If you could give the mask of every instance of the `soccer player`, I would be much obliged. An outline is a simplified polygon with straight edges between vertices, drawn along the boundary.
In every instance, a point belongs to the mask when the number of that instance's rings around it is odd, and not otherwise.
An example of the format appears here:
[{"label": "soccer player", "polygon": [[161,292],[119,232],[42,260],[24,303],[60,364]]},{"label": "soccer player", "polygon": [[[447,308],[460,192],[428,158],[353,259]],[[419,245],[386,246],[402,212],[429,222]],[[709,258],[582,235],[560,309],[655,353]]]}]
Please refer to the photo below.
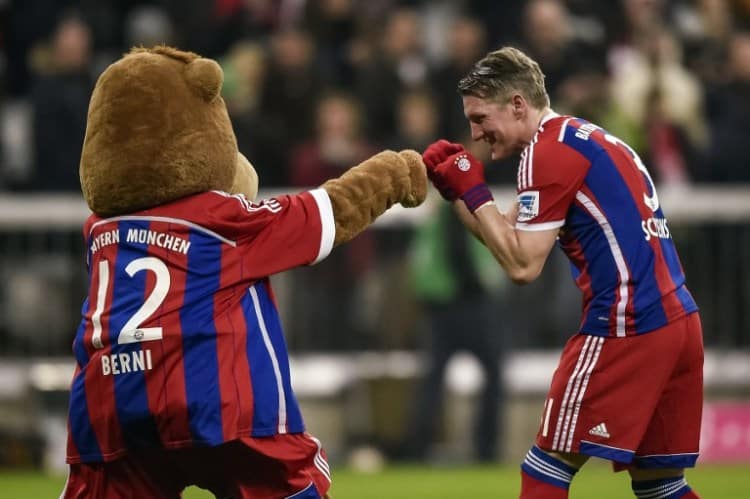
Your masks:
[{"label": "soccer player", "polygon": [[430,145],[423,154],[431,180],[446,200],[451,200],[466,226],[487,246],[501,266],[516,283],[529,283],[538,277],[556,241],[570,260],[575,281],[583,294],[583,315],[578,333],[572,336],[565,346],[547,396],[536,441],[521,466],[521,499],[567,499],[570,481],[591,455],[611,460],[616,470],[629,470],[635,495],[643,499],[698,499],[685,480],[684,468],[696,465],[702,404],[703,335],[696,305],[689,292],[662,207],[647,169],[631,147],[590,122],[552,112],[539,65],[518,49],[507,47],[486,54],[457,85],[473,140],[487,142],[494,160],[520,153],[517,203],[505,213],[498,210],[484,179],[484,166],[461,146],[442,140]]}]

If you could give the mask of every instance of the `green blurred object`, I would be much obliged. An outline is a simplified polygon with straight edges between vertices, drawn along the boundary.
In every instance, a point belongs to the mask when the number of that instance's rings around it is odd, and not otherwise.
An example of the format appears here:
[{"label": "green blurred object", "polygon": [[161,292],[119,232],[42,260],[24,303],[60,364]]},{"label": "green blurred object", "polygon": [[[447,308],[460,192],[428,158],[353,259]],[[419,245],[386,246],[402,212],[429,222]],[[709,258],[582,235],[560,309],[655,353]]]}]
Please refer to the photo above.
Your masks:
[{"label": "green blurred object", "polygon": [[[442,203],[435,214],[416,229],[410,252],[412,286],[416,295],[421,299],[437,302],[452,301],[460,291],[457,284],[457,277],[449,264],[448,245],[449,236],[448,231],[451,223],[461,223],[451,219],[455,217],[450,203]],[[460,232],[468,241],[468,247],[472,268],[486,292],[496,292],[504,285],[505,280],[495,259],[486,247],[462,227]]]},{"label": "green blurred object", "polygon": [[[382,472],[366,473],[334,468],[334,484],[330,492],[334,499],[482,499],[486,498],[513,499],[518,496],[520,479],[518,466],[509,465],[445,468],[414,465],[385,468]],[[750,488],[750,476],[747,464],[728,466],[700,466],[696,469],[687,471],[688,483],[693,486],[703,499],[747,499]],[[596,461],[586,465],[576,478],[571,489],[570,499],[632,499],[628,473],[613,473],[607,463]],[[58,497],[65,481],[65,477],[51,477],[41,473],[13,471],[0,471],[0,499],[41,499]],[[212,498],[211,494],[206,491],[192,487],[183,494],[184,499]]]}]

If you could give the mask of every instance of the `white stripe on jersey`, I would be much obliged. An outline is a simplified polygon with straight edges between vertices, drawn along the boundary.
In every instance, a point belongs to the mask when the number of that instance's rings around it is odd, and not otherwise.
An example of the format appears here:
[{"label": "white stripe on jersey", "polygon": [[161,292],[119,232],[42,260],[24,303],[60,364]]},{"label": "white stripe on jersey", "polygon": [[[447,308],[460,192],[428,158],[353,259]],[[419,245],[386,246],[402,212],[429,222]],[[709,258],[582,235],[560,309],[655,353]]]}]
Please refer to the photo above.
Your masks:
[{"label": "white stripe on jersey", "polygon": [[245,195],[240,193],[238,194],[232,194],[218,190],[213,190],[212,192],[223,196],[227,198],[231,198],[237,200],[246,211],[251,212],[256,212],[265,210],[275,214],[281,211],[283,207],[279,201],[275,198],[269,198],[260,200],[256,202],[247,199]]},{"label": "white stripe on jersey", "polygon": [[[594,446],[601,447],[618,451],[622,451],[628,453],[633,454],[636,452],[635,451],[631,449],[627,449],[619,447],[608,445],[603,444],[597,442],[597,443],[582,439],[580,443],[586,443]],[[639,455],[638,457],[643,457]]]},{"label": "white stripe on jersey", "polygon": [[520,158],[519,165],[517,173],[517,180],[518,190],[521,191],[526,188],[524,181],[525,177],[525,173],[524,171],[525,167],[525,163],[527,155],[527,149],[524,149],[522,153]]},{"label": "white stripe on jersey", "polygon": [[101,338],[102,332],[102,326],[101,317],[103,313],[108,289],[109,277],[109,263],[105,260],[100,260],[98,268],[98,285],[96,301],[96,306],[92,318],[93,331],[92,336],[92,343],[95,348],[104,348]]},{"label": "white stripe on jersey", "polygon": [[315,465],[324,475],[328,479],[329,483],[332,482],[330,471],[330,468],[326,460],[322,454],[322,444],[316,437],[308,436],[315,443],[317,447],[317,451],[313,461]]},{"label": "white stripe on jersey", "polygon": [[119,216],[101,220],[93,224],[92,225],[89,232],[89,238],[95,227],[112,222],[127,221],[151,221],[177,224],[190,227],[213,237],[233,247],[237,246],[236,242],[228,239],[211,230],[189,221],[172,217],[127,215],[125,216]]},{"label": "white stripe on jersey", "polygon": [[335,237],[336,230],[331,201],[326,190],[319,188],[309,191],[316,202],[320,213],[322,231],[319,252],[313,264],[318,263],[329,255],[332,249]]},{"label": "white stripe on jersey", "polygon": [[573,438],[583,398],[592,372],[597,362],[602,349],[605,338],[603,337],[599,337],[595,340],[596,346],[595,353],[591,364],[587,370],[583,380],[583,383],[579,392],[578,398],[574,406],[575,408],[568,437],[566,448],[566,452],[571,452]]},{"label": "white stripe on jersey", "polygon": [[59,499],[64,499],[67,492],[68,484],[69,486],[70,474],[70,465],[68,465],[67,468],[66,480],[62,491],[59,497]]},{"label": "white stripe on jersey", "polygon": [[552,450],[557,450],[561,435],[563,419],[566,412],[567,406],[574,381],[580,370],[590,344],[593,339],[593,336],[587,335],[584,344],[580,353],[575,367],[568,382],[559,411],[557,423],[555,429],[555,434],[552,446]]},{"label": "white stripe on jersey", "polygon": [[308,497],[309,497],[308,491],[309,493],[314,487],[314,482],[310,482],[305,488],[289,496],[287,496],[283,499],[290,499],[299,498],[303,497],[303,494]]},{"label": "white stripe on jersey", "polygon": [[527,186],[533,186],[533,158],[534,146],[538,139],[539,131],[534,136],[532,141],[529,147],[528,161],[527,174]]},{"label": "white stripe on jersey", "polygon": [[534,146],[538,139],[539,132],[536,132],[533,138],[522,152],[517,175],[517,180],[519,191],[525,190],[527,188],[532,186],[533,182],[533,152]]},{"label": "white stripe on jersey", "polygon": [[660,499],[667,498],[682,488],[687,486],[687,482],[684,476],[681,479],[675,482],[647,489],[638,489],[635,493],[638,499]]},{"label": "white stripe on jersey", "polygon": [[547,437],[548,433],[549,425],[549,420],[551,412],[554,402],[554,398],[549,398],[545,405],[545,412],[544,410],[545,415],[543,421],[542,437]]},{"label": "white stripe on jersey", "polygon": [[251,202],[248,201],[244,194],[233,194],[223,191],[217,190],[213,190],[213,192],[227,198],[233,198],[239,201],[242,206],[244,210],[250,211],[251,207]]},{"label": "white stripe on jersey", "polygon": [[554,221],[538,223],[533,223],[517,222],[515,226],[516,229],[528,231],[540,231],[553,229],[561,227],[565,224],[565,219],[562,220]]},{"label": "white stripe on jersey", "polygon": [[[582,382],[593,367],[593,361],[596,350],[596,344],[600,338],[594,337],[591,341],[587,341],[587,349],[583,363],[576,366],[581,368],[575,373],[571,377],[566,388],[566,395],[570,395],[566,405],[565,415],[562,428],[559,428],[559,436],[561,437],[558,450],[563,451],[567,446],[568,436],[572,434],[571,429],[571,423],[576,424],[573,419],[574,411],[577,418],[577,404],[579,404],[579,396],[581,393]],[[556,440],[558,436],[558,431],[556,431]],[[582,358],[579,357],[579,363]]]},{"label": "white stripe on jersey", "polygon": [[278,397],[278,433],[283,434],[287,433],[287,424],[286,401],[282,377],[279,364],[276,353],[267,330],[261,308],[257,291],[254,284],[249,289],[259,326],[265,346],[271,360],[277,385]]},{"label": "white stripe on jersey", "polygon": [[540,121],[539,131],[543,131],[544,129],[544,125],[549,121],[555,118],[560,117],[560,114],[552,110],[549,110]]},{"label": "white stripe on jersey", "polygon": [[568,123],[570,120],[570,118],[567,118],[563,123],[561,127],[560,132],[558,136],[558,142],[562,142],[564,141],[565,133]]},{"label": "white stripe on jersey", "polygon": [[568,483],[572,482],[573,475],[551,465],[536,456],[530,450],[525,457],[525,463],[537,471],[554,479]]},{"label": "white stripe on jersey", "polygon": [[687,453],[678,453],[664,454],[660,454],[638,455],[639,458],[663,457],[687,456],[695,456],[699,453],[693,452],[689,452]]},{"label": "white stripe on jersey", "polygon": [[609,222],[591,199],[586,196],[583,192],[579,191],[576,194],[576,199],[583,204],[584,208],[594,217],[599,224],[607,239],[611,253],[615,261],[619,276],[619,299],[616,309],[617,314],[616,319],[616,336],[621,337],[626,336],[626,317],[625,313],[629,295],[628,283],[630,278],[628,269],[620,247]]}]

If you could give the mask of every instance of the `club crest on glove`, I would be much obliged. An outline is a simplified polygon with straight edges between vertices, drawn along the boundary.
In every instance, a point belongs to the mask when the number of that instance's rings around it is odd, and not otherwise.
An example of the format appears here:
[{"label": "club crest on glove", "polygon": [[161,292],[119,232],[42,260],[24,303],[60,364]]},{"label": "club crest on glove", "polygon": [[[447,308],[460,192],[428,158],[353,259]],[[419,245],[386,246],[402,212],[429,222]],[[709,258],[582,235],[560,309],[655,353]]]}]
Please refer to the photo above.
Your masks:
[{"label": "club crest on glove", "polygon": [[459,170],[464,171],[468,171],[471,167],[471,163],[467,156],[468,155],[462,154],[455,159],[455,163]]}]

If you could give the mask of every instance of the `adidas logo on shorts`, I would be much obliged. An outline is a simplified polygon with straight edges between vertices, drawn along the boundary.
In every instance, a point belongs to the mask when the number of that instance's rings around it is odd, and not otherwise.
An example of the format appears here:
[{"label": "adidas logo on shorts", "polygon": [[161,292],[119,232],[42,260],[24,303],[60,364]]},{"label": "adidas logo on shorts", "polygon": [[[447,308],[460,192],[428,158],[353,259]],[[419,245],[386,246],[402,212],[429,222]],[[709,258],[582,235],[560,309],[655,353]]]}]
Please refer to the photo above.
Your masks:
[{"label": "adidas logo on shorts", "polygon": [[605,423],[602,422],[589,430],[589,434],[597,436],[604,438],[610,438],[610,435],[607,430]]}]

